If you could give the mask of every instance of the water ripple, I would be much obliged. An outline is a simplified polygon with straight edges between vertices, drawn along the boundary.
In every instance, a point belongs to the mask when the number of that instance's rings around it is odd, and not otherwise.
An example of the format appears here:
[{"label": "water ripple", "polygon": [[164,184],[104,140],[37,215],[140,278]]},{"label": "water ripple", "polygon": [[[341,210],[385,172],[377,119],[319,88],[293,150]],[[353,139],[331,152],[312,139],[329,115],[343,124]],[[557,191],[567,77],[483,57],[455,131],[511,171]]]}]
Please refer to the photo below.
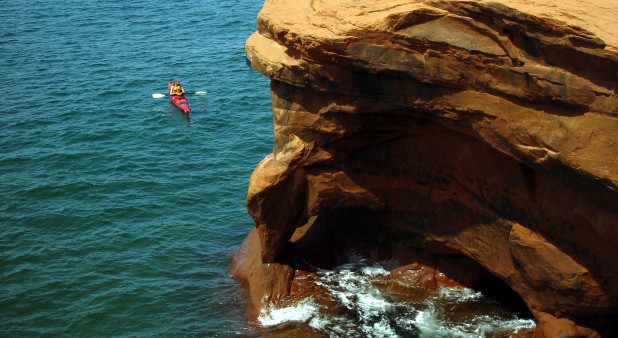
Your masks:
[{"label": "water ripple", "polygon": [[[18,107],[3,105],[0,128],[0,260],[0,314],[0,335],[13,336],[110,336],[235,335],[246,331],[242,293],[226,273],[229,254],[253,225],[243,205],[250,171],[268,151],[272,136],[269,102],[268,80],[245,66],[242,45],[253,30],[261,1],[244,0],[232,3],[183,1],[184,14],[170,21],[170,4],[138,1],[120,3],[111,1],[88,2],[73,0],[59,2],[18,0],[6,4],[0,15],[0,73],[4,92],[13,81],[23,90]],[[150,94],[166,90],[166,80],[180,78],[189,90],[209,90],[206,97],[190,97],[193,110],[189,121],[165,100],[153,100]]]}]

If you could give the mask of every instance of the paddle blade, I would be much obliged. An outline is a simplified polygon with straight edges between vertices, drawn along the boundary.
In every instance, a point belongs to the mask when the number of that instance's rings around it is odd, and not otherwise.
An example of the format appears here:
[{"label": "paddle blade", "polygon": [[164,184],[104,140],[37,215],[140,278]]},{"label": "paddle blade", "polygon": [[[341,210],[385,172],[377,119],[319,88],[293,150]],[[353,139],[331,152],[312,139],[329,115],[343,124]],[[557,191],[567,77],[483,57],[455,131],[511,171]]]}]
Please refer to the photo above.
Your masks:
[{"label": "paddle blade", "polygon": [[195,95],[206,95],[207,93],[207,91],[205,90],[201,90],[203,91],[197,91],[196,90]]},{"label": "paddle blade", "polygon": [[159,93],[156,93],[152,94],[152,97],[156,99],[162,98],[167,96],[167,95]]}]

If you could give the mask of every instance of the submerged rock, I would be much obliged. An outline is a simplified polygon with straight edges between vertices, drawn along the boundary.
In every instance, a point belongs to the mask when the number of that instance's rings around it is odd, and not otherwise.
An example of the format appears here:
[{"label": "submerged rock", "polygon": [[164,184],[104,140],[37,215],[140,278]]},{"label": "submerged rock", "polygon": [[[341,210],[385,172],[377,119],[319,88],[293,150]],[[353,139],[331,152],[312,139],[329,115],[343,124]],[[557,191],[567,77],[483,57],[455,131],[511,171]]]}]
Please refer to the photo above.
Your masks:
[{"label": "submerged rock", "polygon": [[248,285],[253,313],[291,292],[296,269],[330,268],[346,262],[351,251],[389,264],[394,271],[419,263],[447,275],[447,280],[474,287],[486,287],[497,279],[518,294],[538,321],[536,337],[581,337],[612,334],[618,314],[618,103],[616,92],[618,73],[618,9],[599,0],[547,2],[518,0],[509,2],[376,0],[307,1],[267,0],[258,18],[258,31],[247,40],[246,51],[253,67],[271,78],[275,147],[252,174],[247,200],[248,208],[257,225],[235,258],[230,272]]}]

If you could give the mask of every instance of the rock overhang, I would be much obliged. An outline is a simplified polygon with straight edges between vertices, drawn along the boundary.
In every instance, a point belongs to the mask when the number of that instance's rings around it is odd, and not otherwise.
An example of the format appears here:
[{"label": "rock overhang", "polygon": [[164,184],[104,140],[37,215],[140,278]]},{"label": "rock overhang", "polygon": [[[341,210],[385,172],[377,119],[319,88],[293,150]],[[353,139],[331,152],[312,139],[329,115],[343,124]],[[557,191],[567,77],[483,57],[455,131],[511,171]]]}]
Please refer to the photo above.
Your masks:
[{"label": "rock overhang", "polygon": [[531,8],[523,2],[451,1],[267,1],[258,18],[258,31],[247,41],[247,53],[254,67],[272,79],[275,144],[274,155],[262,162],[252,177],[248,203],[262,245],[259,254],[264,262],[277,262],[288,250],[290,241],[311,256],[306,228],[318,223],[315,218],[347,220],[360,210],[368,212],[374,225],[394,234],[391,238],[410,237],[399,244],[439,253],[456,253],[472,258],[519,293],[538,318],[548,337],[553,323],[574,323],[569,332],[575,335],[602,329],[616,312],[618,285],[612,281],[618,272],[612,263],[617,257],[617,188],[618,173],[616,73],[618,69],[615,41],[598,26],[596,10],[589,13],[595,20],[581,26],[559,20],[567,17],[565,12],[541,5]]}]

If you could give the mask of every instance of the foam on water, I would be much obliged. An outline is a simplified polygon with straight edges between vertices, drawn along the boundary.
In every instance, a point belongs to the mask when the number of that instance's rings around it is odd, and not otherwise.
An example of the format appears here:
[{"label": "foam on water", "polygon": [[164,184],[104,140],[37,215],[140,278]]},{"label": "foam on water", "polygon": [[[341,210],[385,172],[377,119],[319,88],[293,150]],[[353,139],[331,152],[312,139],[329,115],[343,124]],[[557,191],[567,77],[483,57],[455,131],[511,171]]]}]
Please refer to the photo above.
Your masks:
[{"label": "foam on water", "polygon": [[483,297],[482,293],[468,288],[456,288],[440,286],[438,290],[438,297],[446,300],[463,301],[479,300]]},{"label": "foam on water", "polygon": [[[466,288],[443,286],[423,298],[407,301],[399,299],[385,286],[385,281],[391,277],[388,271],[377,265],[349,264],[334,270],[318,272],[314,283],[326,291],[336,308],[328,308],[325,302],[320,302],[315,295],[280,308],[270,308],[262,312],[257,322],[264,327],[277,327],[293,322],[303,324],[333,337],[363,336],[368,337],[458,337],[464,338],[483,337],[489,334],[514,332],[535,327],[535,322],[527,318],[519,318],[484,296],[479,292]],[[419,286],[407,285],[409,293],[418,293]]]},{"label": "foam on water", "polygon": [[310,319],[316,318],[319,314],[319,307],[310,299],[306,299],[293,306],[278,308],[269,308],[261,312],[258,318],[258,323],[263,326],[269,327],[270,326],[276,326],[284,323],[293,322],[306,322]]}]

